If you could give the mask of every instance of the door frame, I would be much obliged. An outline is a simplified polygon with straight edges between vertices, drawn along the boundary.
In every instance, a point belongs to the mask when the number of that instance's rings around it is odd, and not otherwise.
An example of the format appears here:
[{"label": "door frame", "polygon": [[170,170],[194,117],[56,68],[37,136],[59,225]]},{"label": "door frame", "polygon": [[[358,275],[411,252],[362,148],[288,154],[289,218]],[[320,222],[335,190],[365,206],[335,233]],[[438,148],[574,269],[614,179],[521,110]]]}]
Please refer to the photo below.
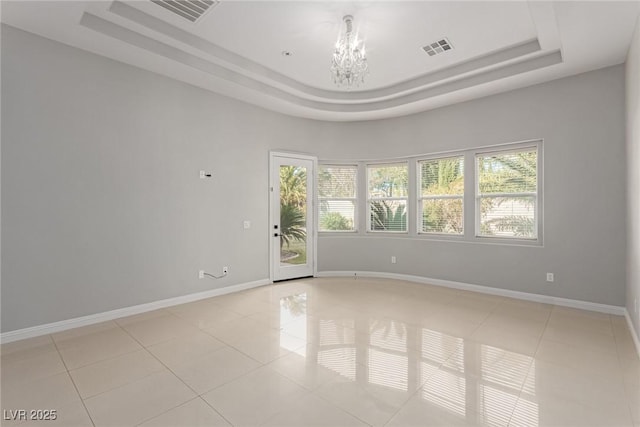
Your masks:
[{"label": "door frame", "polygon": [[[307,239],[312,238],[311,247],[313,252],[311,257],[307,256],[307,264],[311,263],[311,269],[313,277],[317,277],[317,254],[318,222],[316,210],[317,190],[317,180],[316,173],[318,165],[317,157],[306,154],[290,152],[269,151],[269,165],[268,169],[269,177],[268,181],[269,185],[268,191],[269,197],[269,219],[268,228],[269,250],[269,274],[270,282],[273,283],[275,279],[275,274],[276,262],[280,263],[280,252],[275,252],[273,241],[274,230],[273,225],[279,222],[279,218],[276,219],[275,197],[274,168],[276,163],[276,159],[288,159],[310,161],[312,165],[312,170],[307,172],[309,186],[311,187],[307,195],[311,212],[307,212],[307,216],[311,215],[311,232],[307,231]],[[278,209],[280,204],[279,199],[279,195],[277,195],[277,203]]]}]

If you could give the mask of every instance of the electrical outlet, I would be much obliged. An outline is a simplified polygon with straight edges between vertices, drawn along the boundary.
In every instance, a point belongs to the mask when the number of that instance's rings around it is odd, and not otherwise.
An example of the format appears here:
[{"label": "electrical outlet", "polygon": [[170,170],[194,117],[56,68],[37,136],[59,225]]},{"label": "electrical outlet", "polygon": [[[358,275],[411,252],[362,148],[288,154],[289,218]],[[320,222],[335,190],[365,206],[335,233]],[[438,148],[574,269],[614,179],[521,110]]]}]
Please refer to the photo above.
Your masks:
[{"label": "electrical outlet", "polygon": [[392,264],[396,264],[396,256],[391,256],[391,262]]},{"label": "electrical outlet", "polygon": [[223,274],[223,275],[227,275],[228,273],[228,267],[226,266],[224,266],[222,270]]},{"label": "electrical outlet", "polygon": [[204,277],[204,272],[205,274],[204,270],[199,270],[198,274],[198,278],[201,279],[205,278]]},{"label": "electrical outlet", "polygon": [[546,281],[549,282],[554,282],[554,273],[546,273]]}]

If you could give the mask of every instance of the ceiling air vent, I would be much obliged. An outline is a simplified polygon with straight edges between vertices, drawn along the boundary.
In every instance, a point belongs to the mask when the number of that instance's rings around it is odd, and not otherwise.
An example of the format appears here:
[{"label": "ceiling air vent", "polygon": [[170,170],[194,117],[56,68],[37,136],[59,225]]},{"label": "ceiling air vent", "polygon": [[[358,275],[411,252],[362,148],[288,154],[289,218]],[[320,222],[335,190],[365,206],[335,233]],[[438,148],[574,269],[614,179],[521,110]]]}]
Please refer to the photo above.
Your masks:
[{"label": "ceiling air vent", "polygon": [[447,38],[443,38],[439,40],[423,47],[423,50],[430,56],[434,56],[445,52],[453,49],[451,44]]},{"label": "ceiling air vent", "polygon": [[194,23],[203,16],[208,11],[214,7],[218,2],[218,0],[150,0],[154,3],[165,8],[175,14]]}]

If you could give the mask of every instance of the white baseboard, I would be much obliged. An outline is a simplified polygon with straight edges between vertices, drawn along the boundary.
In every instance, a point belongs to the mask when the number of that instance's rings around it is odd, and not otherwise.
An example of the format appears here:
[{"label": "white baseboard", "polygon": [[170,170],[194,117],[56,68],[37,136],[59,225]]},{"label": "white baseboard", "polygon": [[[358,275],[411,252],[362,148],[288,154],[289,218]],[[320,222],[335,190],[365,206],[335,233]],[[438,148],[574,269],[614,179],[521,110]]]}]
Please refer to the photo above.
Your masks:
[{"label": "white baseboard", "polygon": [[625,308],[625,317],[633,339],[638,356],[640,359],[640,335],[638,335],[638,331],[635,330],[634,326],[629,313]]},{"label": "white baseboard", "polygon": [[[325,271],[318,272],[316,277],[352,277],[356,275],[361,277],[386,278],[433,285],[525,300],[582,309],[616,315],[622,315],[626,317],[637,349],[640,357],[640,341],[625,307],[621,307],[590,302],[495,288],[485,286],[425,277],[393,273],[361,271]],[[7,332],[0,334],[0,342],[7,343],[28,338],[59,332],[70,329],[102,322],[212,297],[218,296],[267,285],[273,283],[268,279],[260,280],[192,294],[177,297],[81,317]]]},{"label": "white baseboard", "polygon": [[7,332],[0,334],[0,342],[5,343],[59,332],[74,328],[80,327],[155,310],[208,298],[227,294],[271,284],[272,282],[266,278],[261,280],[255,281],[225,287],[152,302],[109,311],[51,323]]},{"label": "white baseboard", "polygon": [[382,278],[394,279],[439,286],[482,293],[536,302],[581,309],[623,316],[626,312],[625,307],[602,304],[590,302],[557,297],[522,292],[460,282],[410,275],[394,273],[362,271],[325,271],[317,273],[317,277],[352,277],[357,276],[361,277]]}]

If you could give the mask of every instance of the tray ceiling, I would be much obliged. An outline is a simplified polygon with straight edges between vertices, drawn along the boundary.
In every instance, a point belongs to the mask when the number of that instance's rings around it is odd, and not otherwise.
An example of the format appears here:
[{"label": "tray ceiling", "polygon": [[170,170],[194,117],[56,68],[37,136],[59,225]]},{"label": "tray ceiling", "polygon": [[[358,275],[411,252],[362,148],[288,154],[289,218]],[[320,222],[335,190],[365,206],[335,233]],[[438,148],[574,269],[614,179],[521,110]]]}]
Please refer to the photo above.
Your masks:
[{"label": "tray ceiling", "polygon": [[[323,120],[367,120],[404,115],[550,80],[624,62],[640,7],[639,1],[610,2],[476,1],[385,1],[347,2],[194,0],[197,13],[188,18],[158,1],[55,1],[2,1],[2,22],[61,42],[189,83],[202,88],[287,114]],[[354,15],[354,26],[366,43],[370,73],[357,89],[345,90],[335,86],[328,70],[334,44],[342,28],[342,17],[347,14]],[[450,42],[454,49],[433,56],[428,55],[422,47],[444,38]]]}]

